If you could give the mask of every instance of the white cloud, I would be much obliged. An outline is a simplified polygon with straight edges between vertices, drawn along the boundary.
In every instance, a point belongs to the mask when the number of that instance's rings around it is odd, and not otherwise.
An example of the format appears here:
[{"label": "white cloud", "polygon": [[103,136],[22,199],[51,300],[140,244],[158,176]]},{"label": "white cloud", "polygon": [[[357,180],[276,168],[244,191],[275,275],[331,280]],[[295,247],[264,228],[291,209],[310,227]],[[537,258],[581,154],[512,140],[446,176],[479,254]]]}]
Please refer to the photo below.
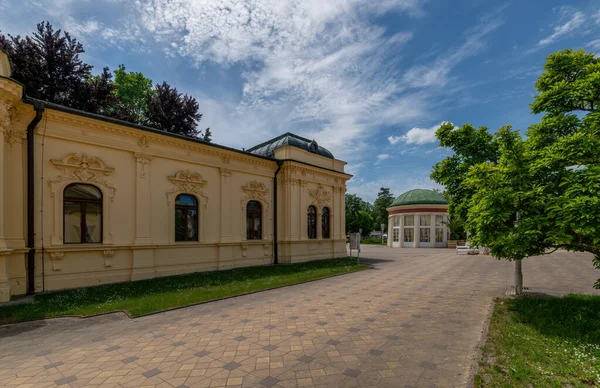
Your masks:
[{"label": "white cloud", "polygon": [[479,53],[485,46],[484,37],[502,25],[503,21],[496,16],[502,9],[497,10],[497,11],[485,18],[467,32],[465,41],[459,46],[455,47],[440,55],[429,64],[420,64],[412,67],[403,75],[403,80],[409,87],[418,88],[443,86],[447,84],[449,75],[452,69],[465,59]]},{"label": "white cloud", "polygon": [[600,39],[596,39],[588,43],[589,48],[593,50],[600,50]]},{"label": "white cloud", "polygon": [[390,144],[394,145],[401,141],[403,138],[402,136],[398,136],[392,135],[393,136],[389,136],[387,139],[390,143]]},{"label": "white cloud", "polygon": [[[241,66],[244,95],[229,115],[234,125],[228,137],[238,146],[240,141],[239,130],[247,125],[246,113],[271,118],[261,140],[278,134],[278,126],[314,138],[340,158],[355,160],[361,157],[356,148],[368,146],[363,140],[378,121],[407,122],[424,113],[424,104],[415,104],[400,112],[396,106],[407,106],[410,99],[401,93],[402,87],[391,72],[397,60],[388,57],[391,50],[396,52],[413,37],[411,31],[403,31],[391,36],[380,26],[373,23],[373,18],[390,11],[407,13],[413,16],[421,15],[421,0],[387,0],[379,3],[366,0],[255,0],[244,2],[233,0],[210,0],[199,2],[176,0],[138,1],[138,24],[170,54],[175,52],[190,58],[201,67],[206,63],[213,63],[223,67]],[[215,126],[215,134],[224,130]],[[214,103],[220,102],[215,96]]]},{"label": "white cloud", "polygon": [[561,19],[563,22],[559,25],[554,27],[552,34],[542,39],[538,42],[538,46],[545,46],[550,44],[561,38],[569,35],[579,30],[584,24],[586,18],[583,12],[572,9],[568,7],[563,7],[561,10]]},{"label": "white cloud", "polygon": [[[423,0],[249,0],[242,2],[235,0],[144,0],[128,1],[106,0],[49,0],[64,14],[55,17],[64,27],[86,39],[86,45],[113,45],[124,50],[153,51],[148,61],[172,61],[171,56],[182,56],[197,64],[199,77],[206,68],[239,74],[242,85],[238,91],[235,80],[222,88],[211,88],[212,94],[199,93],[176,83],[178,74],[162,75],[181,91],[192,94],[198,99],[203,117],[201,128],[211,126],[216,142],[239,148],[248,147],[287,131],[314,138],[338,157],[349,162],[348,169],[354,174],[372,163],[378,153],[372,140],[381,126],[403,126],[431,118],[431,112],[456,90],[450,75],[456,65],[485,49],[485,37],[502,24],[495,14],[476,23],[456,46],[441,52],[436,45],[426,56],[403,58],[403,45],[413,38],[412,31],[405,30],[392,35],[378,21],[380,16],[389,12],[416,17],[423,15]],[[427,142],[427,136],[410,131],[405,136],[389,136],[390,144]],[[82,1],[91,7],[102,7],[103,12],[85,12],[99,19],[80,18],[73,9]],[[29,4],[36,4],[37,10],[46,10],[41,0],[24,0]],[[101,19],[106,13],[113,17]]]},{"label": "white cloud", "polygon": [[381,154],[377,155],[377,159],[374,164],[377,165],[379,165],[384,161],[390,158],[390,155],[386,153],[385,154]]},{"label": "white cloud", "polygon": [[393,135],[387,138],[389,142],[394,145],[400,142],[408,144],[413,144],[420,145],[437,142],[437,139],[435,135],[436,132],[440,127],[443,123],[443,122],[428,128],[419,128],[415,127],[409,130],[405,135],[399,136]]}]

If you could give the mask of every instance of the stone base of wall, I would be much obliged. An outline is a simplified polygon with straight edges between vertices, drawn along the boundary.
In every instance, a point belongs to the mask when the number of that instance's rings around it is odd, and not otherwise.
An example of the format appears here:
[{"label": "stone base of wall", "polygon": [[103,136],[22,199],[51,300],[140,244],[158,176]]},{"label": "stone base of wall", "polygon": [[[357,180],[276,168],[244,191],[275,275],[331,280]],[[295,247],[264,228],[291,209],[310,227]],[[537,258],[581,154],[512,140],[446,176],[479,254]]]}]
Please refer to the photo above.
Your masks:
[{"label": "stone base of wall", "polygon": [[[273,264],[272,246],[271,241],[236,243],[198,244],[131,246],[67,246],[46,248],[42,254],[41,249],[36,250],[35,284],[36,292],[51,291],[132,281],[191,273]],[[305,241],[283,242],[279,243],[279,260],[280,264],[304,262],[314,260],[347,257],[345,240],[316,240],[309,242]],[[11,296],[26,294],[26,252],[5,256],[11,276],[7,285],[0,294],[0,302],[8,301]]]}]

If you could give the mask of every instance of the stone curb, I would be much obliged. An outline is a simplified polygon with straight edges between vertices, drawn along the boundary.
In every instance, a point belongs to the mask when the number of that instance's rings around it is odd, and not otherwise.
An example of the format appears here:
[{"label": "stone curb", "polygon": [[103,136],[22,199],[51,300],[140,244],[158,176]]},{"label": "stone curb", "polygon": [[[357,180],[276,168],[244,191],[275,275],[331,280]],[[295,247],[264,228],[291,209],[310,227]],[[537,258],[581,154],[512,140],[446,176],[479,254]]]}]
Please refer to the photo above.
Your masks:
[{"label": "stone curb", "polygon": [[467,386],[472,388],[474,385],[474,380],[479,368],[479,363],[482,359],[482,349],[486,342],[492,315],[495,308],[495,305],[498,298],[492,298],[489,306],[487,315],[485,319],[482,331],[477,348],[477,352],[473,360],[473,364],[471,366]]},{"label": "stone curb", "polygon": [[374,266],[364,263],[360,263],[368,266],[367,268],[355,270],[351,272],[335,274],[330,276],[316,278],[301,282],[278,286],[233,295],[215,299],[188,304],[151,312],[144,314],[134,316],[127,310],[118,310],[90,315],[65,315],[53,317],[41,318],[9,323],[0,324],[0,328],[28,324],[43,321],[55,321],[65,319],[74,319],[85,320],[104,316],[124,314],[127,318],[134,320],[140,318],[167,312],[195,306],[210,303],[221,301],[242,296],[250,295],[267,291],[304,284],[327,279],[340,276],[348,275],[368,270],[374,269]]}]

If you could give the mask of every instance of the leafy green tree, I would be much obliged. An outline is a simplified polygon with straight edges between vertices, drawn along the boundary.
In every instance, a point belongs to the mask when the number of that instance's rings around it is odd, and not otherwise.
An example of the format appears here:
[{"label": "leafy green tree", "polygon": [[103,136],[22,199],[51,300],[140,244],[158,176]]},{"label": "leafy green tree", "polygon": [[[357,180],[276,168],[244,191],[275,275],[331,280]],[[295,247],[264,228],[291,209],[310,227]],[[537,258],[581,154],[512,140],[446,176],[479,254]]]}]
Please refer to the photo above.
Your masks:
[{"label": "leafy green tree", "polygon": [[[440,179],[454,184],[454,193],[465,192],[466,197],[456,201],[473,243],[490,248],[491,253],[498,258],[516,261],[517,273],[523,258],[548,253],[556,249],[594,253],[594,265],[600,269],[600,148],[600,113],[597,108],[600,103],[600,61],[595,55],[583,51],[565,50],[550,55],[545,65],[545,70],[536,83],[537,94],[531,107],[533,113],[544,114],[540,123],[530,126],[526,133],[526,140],[509,127],[503,127],[493,136],[489,143],[496,145],[497,158],[472,164],[466,170],[458,170],[460,177],[450,178],[446,175],[450,170],[434,171]],[[477,141],[471,139],[471,149],[477,148]],[[516,291],[520,287],[516,276]],[[452,147],[454,142],[443,145]],[[594,286],[600,288],[600,280]]]},{"label": "leafy green tree", "polygon": [[355,233],[362,229],[362,234],[366,235],[373,230],[374,220],[371,214],[373,207],[371,204],[363,200],[355,194],[346,194],[346,233]]},{"label": "leafy green tree", "polygon": [[154,92],[152,81],[144,76],[141,72],[127,72],[125,65],[121,64],[118,69],[114,71],[115,76],[114,83],[116,87],[115,92],[119,100],[119,109],[116,114],[123,119],[140,124],[147,120],[150,100]]},{"label": "leafy green tree", "polygon": [[464,226],[460,223],[453,217],[449,216],[447,221],[443,222],[448,228],[450,232],[450,238],[451,240],[455,240],[464,239],[466,236],[464,229]]},{"label": "leafy green tree", "polygon": [[457,129],[452,123],[446,122],[436,131],[436,135],[440,142],[440,146],[450,148],[455,154],[435,164],[430,178],[445,188],[444,192],[449,204],[449,213],[456,223],[464,225],[467,221],[469,202],[474,192],[471,188],[463,184],[469,170],[474,165],[485,162],[497,162],[499,155],[498,144],[486,127],[476,128],[468,123]]},{"label": "leafy green tree", "polygon": [[382,223],[384,226],[384,231],[387,230],[388,219],[388,215],[387,208],[389,208],[394,200],[394,197],[391,193],[389,188],[381,187],[377,198],[374,203],[373,216],[376,227],[375,229],[379,230]]}]

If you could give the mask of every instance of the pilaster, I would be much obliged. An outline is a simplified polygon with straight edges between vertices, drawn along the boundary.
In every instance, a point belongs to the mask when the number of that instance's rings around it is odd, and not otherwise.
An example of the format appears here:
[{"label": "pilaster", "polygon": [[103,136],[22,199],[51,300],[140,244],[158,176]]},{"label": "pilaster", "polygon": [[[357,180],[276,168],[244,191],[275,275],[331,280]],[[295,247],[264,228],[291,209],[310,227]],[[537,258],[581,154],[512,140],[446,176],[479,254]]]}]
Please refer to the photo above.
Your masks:
[{"label": "pilaster", "polygon": [[[222,242],[228,242],[232,241],[231,228],[232,230],[232,211],[231,213],[232,203],[231,170],[226,168],[220,168],[220,209],[219,214],[220,234],[219,240]],[[245,224],[241,225],[241,232],[244,237],[246,232],[245,228]],[[244,219],[246,213],[242,211]],[[266,232],[263,225],[263,233],[267,233]],[[263,217],[264,215],[265,208],[263,209]],[[267,220],[263,220],[264,223]]]},{"label": "pilaster", "polygon": [[0,253],[0,302],[6,302],[10,300],[11,296],[11,291],[10,280],[8,270],[8,262],[10,255],[11,250],[6,250]]},{"label": "pilaster", "polygon": [[148,147],[148,139],[143,135],[138,142],[142,152],[133,153],[136,160],[136,174],[135,181],[136,199],[135,203],[136,209],[135,238],[134,245],[143,245],[150,244],[152,240],[151,235],[151,193],[152,191],[150,170],[152,158],[146,151]]}]

